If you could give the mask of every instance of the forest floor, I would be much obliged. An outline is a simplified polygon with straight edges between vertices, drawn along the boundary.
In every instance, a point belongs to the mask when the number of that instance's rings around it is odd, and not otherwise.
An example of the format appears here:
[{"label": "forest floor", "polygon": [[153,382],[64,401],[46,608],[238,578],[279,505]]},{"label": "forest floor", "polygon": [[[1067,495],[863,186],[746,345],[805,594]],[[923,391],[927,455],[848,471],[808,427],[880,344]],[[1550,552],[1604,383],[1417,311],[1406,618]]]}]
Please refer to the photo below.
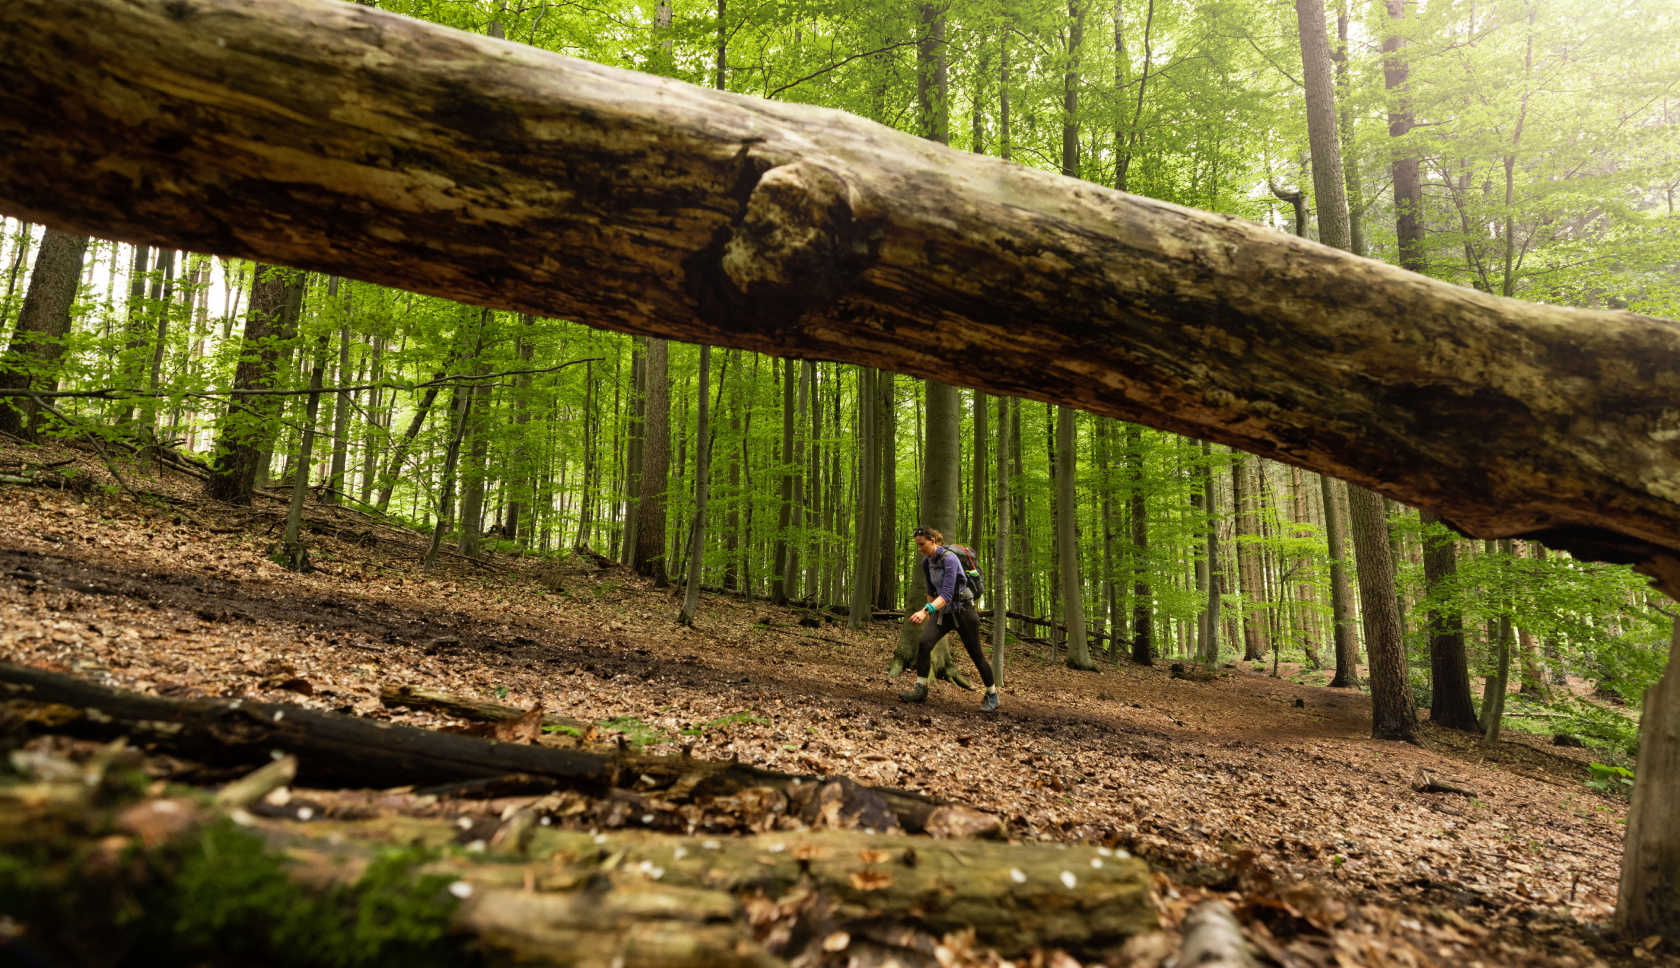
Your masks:
[{"label": "forest floor", "polygon": [[[1275,962],[1306,965],[1680,965],[1664,945],[1640,946],[1607,933],[1618,877],[1625,803],[1586,788],[1588,754],[1515,732],[1492,750],[1468,736],[1429,726],[1430,749],[1369,739],[1369,697],[1228,667],[1202,682],[1172,677],[1167,666],[1104,665],[1099,674],[1072,672],[1030,645],[1011,646],[1001,713],[979,713],[979,694],[940,682],[926,707],[896,701],[911,678],[886,679],[898,627],[883,621],[853,633],[835,616],[706,594],[695,628],[676,625],[677,599],[616,567],[500,555],[483,564],[445,555],[433,576],[420,573],[422,537],[345,509],[309,504],[314,574],[291,574],[265,558],[286,513],[278,497],[244,510],[202,500],[196,480],[171,472],[154,478],[130,468],[124,476],[139,495],[0,484],[0,658],[99,679],[117,687],[164,695],[251,697],[435,728],[455,721],[380,703],[381,686],[405,684],[593,720],[634,742],[801,773],[843,774],[962,802],[1002,817],[1012,837],[1123,846],[1154,864],[1168,929],[1197,897],[1225,892]],[[112,479],[91,454],[0,447],[0,475],[64,459],[87,481]],[[1417,792],[1424,777],[1472,790],[1473,796]]]}]

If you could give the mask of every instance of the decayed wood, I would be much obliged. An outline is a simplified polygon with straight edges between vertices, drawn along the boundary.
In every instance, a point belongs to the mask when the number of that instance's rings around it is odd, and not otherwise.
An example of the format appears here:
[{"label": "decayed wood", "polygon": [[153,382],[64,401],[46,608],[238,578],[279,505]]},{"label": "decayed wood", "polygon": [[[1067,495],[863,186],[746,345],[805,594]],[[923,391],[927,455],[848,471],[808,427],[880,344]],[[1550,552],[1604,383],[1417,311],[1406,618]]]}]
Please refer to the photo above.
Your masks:
[{"label": "decayed wood", "polygon": [[1534,537],[1587,558],[1636,562],[1680,595],[1680,326],[1638,315],[1543,306],[1459,288],[1228,217],[1194,211],[935,144],[841,112],[717,92],[330,0],[13,0],[0,9],[0,212],[76,232],[291,264],[473,302],[629,331],[813,359],[848,361],[1071,406],[1212,440],[1352,481],[1440,515],[1470,535]]},{"label": "decayed wood", "polygon": [[[490,740],[250,700],[178,699],[142,695],[27,666],[0,662],[0,699],[35,704],[35,718],[62,732],[100,739],[124,737],[216,766],[265,763],[276,751],[298,756],[297,774],[303,784],[369,787],[428,786],[516,777],[603,794],[616,788],[670,800],[725,796],[754,788],[773,789],[795,802],[822,777],[789,775],[739,763],[647,754],[624,749],[565,749]],[[860,826],[899,826],[912,833],[926,830],[940,803],[920,794],[891,787],[864,787],[845,780],[840,794],[846,814],[865,817]]]},{"label": "decayed wood", "polygon": [[1209,900],[1200,904],[1185,917],[1182,927],[1183,943],[1173,963],[1174,968],[1257,968],[1258,964],[1250,950],[1241,928],[1230,909],[1222,900]]},{"label": "decayed wood", "polygon": [[[309,793],[301,790],[245,807],[287,767],[277,763],[223,789],[222,794],[133,800],[134,785],[117,776],[120,743],[81,767],[63,763],[38,779],[0,778],[0,855],[60,857],[72,870],[58,866],[35,887],[61,896],[37,898],[24,931],[51,945],[74,922],[98,929],[102,917],[155,915],[155,910],[102,906],[80,911],[77,896],[127,895],[123,878],[153,878],[150,896],[167,895],[154,880],[171,877],[178,864],[144,862],[145,852],[195,843],[207,826],[227,817],[290,862],[277,870],[313,889],[353,883],[376,861],[400,849],[420,862],[403,876],[413,884],[430,877],[433,888],[407,896],[439,907],[430,920],[448,916],[456,933],[472,939],[489,964],[661,966],[844,965],[853,955],[898,949],[904,963],[921,964],[944,933],[973,931],[973,941],[1009,957],[1052,946],[1095,958],[1156,925],[1147,866],[1123,852],[1087,846],[940,841],[899,835],[836,831],[717,837],[563,829],[571,794],[511,802],[501,819],[463,804],[429,803],[427,816],[388,812],[304,821],[275,817],[272,805]],[[381,916],[413,918],[415,912],[384,910]],[[174,926],[153,924],[165,939]],[[144,939],[146,932],[105,931]]]},{"label": "decayed wood", "polygon": [[[459,718],[492,723],[510,722],[518,719],[528,711],[510,705],[491,702],[403,685],[384,685],[379,692],[383,705],[433,711]],[[586,733],[594,724],[588,721],[544,712],[541,717],[541,726],[560,726]]]}]

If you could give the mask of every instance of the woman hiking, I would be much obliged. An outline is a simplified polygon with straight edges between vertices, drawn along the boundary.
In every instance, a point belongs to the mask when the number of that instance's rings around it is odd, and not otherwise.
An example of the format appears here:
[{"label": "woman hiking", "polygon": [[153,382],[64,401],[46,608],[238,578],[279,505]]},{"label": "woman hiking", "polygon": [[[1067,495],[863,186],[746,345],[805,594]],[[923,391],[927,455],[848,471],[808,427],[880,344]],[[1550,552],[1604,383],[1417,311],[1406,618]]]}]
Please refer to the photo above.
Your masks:
[{"label": "woman hiking", "polygon": [[923,704],[927,699],[932,653],[939,640],[949,632],[956,631],[979,673],[986,689],[981,711],[996,711],[1000,706],[992,669],[981,647],[979,619],[966,575],[956,554],[944,547],[944,537],[940,532],[924,526],[914,529],[913,538],[922,557],[922,566],[929,599],[925,607],[909,617],[912,624],[923,626],[919,641],[916,666],[918,678],[914,689],[898,695],[902,702]]}]

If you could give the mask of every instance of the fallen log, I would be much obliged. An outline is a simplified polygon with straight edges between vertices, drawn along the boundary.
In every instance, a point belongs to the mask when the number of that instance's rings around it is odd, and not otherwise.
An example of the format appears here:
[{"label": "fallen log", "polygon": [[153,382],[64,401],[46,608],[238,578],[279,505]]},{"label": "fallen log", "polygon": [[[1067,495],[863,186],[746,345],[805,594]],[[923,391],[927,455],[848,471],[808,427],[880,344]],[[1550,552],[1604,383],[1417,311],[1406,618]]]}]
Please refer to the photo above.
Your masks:
[{"label": "fallen log", "polygon": [[[514,706],[486,701],[403,685],[388,684],[381,687],[380,698],[383,705],[438,712],[458,718],[490,723],[512,722],[525,715],[527,711]],[[561,727],[576,731],[576,735],[583,736],[596,725],[590,721],[543,712],[540,724],[545,727]]]},{"label": "fallen log", "polygon": [[[794,800],[827,779],[813,775],[793,776],[739,763],[641,753],[625,748],[553,748],[436,731],[252,700],[176,699],[137,694],[29,666],[0,662],[0,693],[13,707],[27,707],[30,719],[53,731],[105,741],[122,737],[214,766],[258,765],[279,754],[297,756],[299,780],[305,784],[389,787],[456,784],[466,781],[496,781],[510,776],[534,778],[550,789],[568,788],[603,794],[616,788],[676,801],[732,795],[755,788],[769,789]],[[888,827],[894,823],[911,833],[925,830],[939,803],[923,795],[891,787],[867,787],[842,781],[842,808],[860,826]]]},{"label": "fallen log", "polygon": [[842,112],[707,90],[667,78],[607,67],[354,4],[314,0],[13,0],[0,7],[7,68],[0,90],[0,212],[73,232],[298,266],[480,304],[692,342],[877,366],[997,393],[1054,402],[1218,442],[1357,483],[1438,515],[1473,537],[1527,537],[1595,560],[1634,562],[1672,596],[1680,589],[1680,425],[1670,388],[1680,383],[1680,326],[1631,313],[1576,310],[1477,293],[1228,217],[1185,209],[927,141]]},{"label": "fallen log", "polygon": [[[139,944],[157,963],[320,963],[300,951],[272,952],[271,944],[354,944],[357,965],[456,964],[466,942],[490,963],[592,966],[759,966],[846,963],[821,959],[897,953],[902,963],[921,964],[941,939],[1014,958],[1052,947],[1096,959],[1155,926],[1148,868],[1122,851],[1087,846],[961,842],[838,831],[713,838],[566,828],[573,807],[565,797],[525,798],[498,815],[427,803],[428,816],[388,813],[356,819],[283,820],[264,807],[311,793],[275,788],[292,764],[285,760],[228,786],[220,793],[135,798],[144,777],[122,768],[120,747],[86,764],[33,760],[38,776],[0,779],[0,858],[0,892],[28,904],[8,908],[11,942],[19,936],[64,963],[118,963]],[[87,897],[140,898],[144,903],[86,905]]]}]

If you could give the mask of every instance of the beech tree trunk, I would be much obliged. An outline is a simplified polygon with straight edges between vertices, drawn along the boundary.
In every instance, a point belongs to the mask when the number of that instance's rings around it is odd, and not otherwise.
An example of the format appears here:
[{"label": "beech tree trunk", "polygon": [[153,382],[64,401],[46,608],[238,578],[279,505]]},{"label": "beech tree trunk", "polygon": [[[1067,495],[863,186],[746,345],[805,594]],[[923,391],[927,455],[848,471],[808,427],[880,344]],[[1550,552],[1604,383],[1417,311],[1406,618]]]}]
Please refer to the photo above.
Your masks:
[{"label": "beech tree trunk", "polygon": [[878,408],[876,400],[876,369],[863,367],[858,373],[857,396],[858,416],[856,506],[852,587],[849,598],[848,629],[863,630],[873,610],[875,597],[874,573],[878,563],[880,496]]},{"label": "beech tree trunk", "polygon": [[638,535],[635,543],[634,566],[638,574],[654,578],[655,588],[664,588],[669,584],[665,559],[666,508],[665,501],[669,469],[669,396],[668,343],[662,339],[648,339],[644,361],[644,416],[642,430],[640,497],[638,501]]},{"label": "beech tree trunk", "polygon": [[991,659],[995,685],[1000,689],[1004,686],[1008,601],[1007,593],[1011,539],[1011,485],[1009,461],[1012,420],[1018,418],[1018,403],[1008,398],[998,397],[995,506],[996,522],[995,547],[991,583],[987,589],[992,605],[992,640]]},{"label": "beech tree trunk", "polygon": [[705,553],[707,515],[709,498],[711,412],[710,389],[711,347],[703,345],[699,348],[694,504],[689,543],[689,558],[684,564],[686,572],[683,605],[678,618],[679,623],[686,626],[694,625],[698,611]]},{"label": "beech tree trunk", "polygon": [[[395,483],[401,473],[414,439],[423,425],[440,390],[441,386],[430,386],[423,393],[403,437],[394,449],[377,497],[376,507],[383,514],[387,509]],[[440,379],[448,374],[441,372],[434,374],[434,379]]]},{"label": "beech tree trunk", "polygon": [[1349,499],[1352,528],[1360,580],[1361,604],[1368,660],[1373,714],[1372,737],[1423,744],[1408,667],[1407,657],[1398,622],[1393,563],[1387,543],[1387,523],[1381,496],[1362,488],[1350,488]]},{"label": "beech tree trunk", "polygon": [[[1461,613],[1444,611],[1438,601],[1430,603],[1427,617],[1430,639],[1432,693],[1430,719],[1439,726],[1475,732],[1478,728],[1469,679]],[[1425,534],[1423,560],[1425,583],[1431,597],[1448,595],[1447,587],[1456,574],[1457,556],[1456,542],[1450,537],[1438,538]],[[1438,522],[1438,517],[1424,511],[1421,516],[1425,526]]]},{"label": "beech tree trunk", "polygon": [[[37,380],[28,368],[52,365],[63,353],[63,341],[70,331],[70,311],[78,289],[88,238],[48,228],[44,234],[34,262],[8,355],[13,365],[0,367],[0,390],[33,389],[47,391],[56,389],[56,380]],[[27,397],[0,400],[0,432],[28,439],[35,439],[37,406]]]},{"label": "beech tree trunk", "polygon": [[1675,832],[1680,829],[1680,623],[1676,623],[1664,676],[1644,694],[1639,736],[1639,755],[1632,800],[1627,814],[1624,853],[1615,919],[1616,928],[1627,938],[1642,939],[1656,932],[1670,942],[1680,942],[1680,839]]},{"label": "beech tree trunk", "polygon": [[1210,519],[1206,540],[1206,548],[1208,579],[1208,596],[1204,619],[1206,636],[1202,652],[1197,659],[1210,666],[1218,662],[1222,598],[1224,582],[1220,565],[1220,553],[1218,535],[1218,510],[1216,480],[1211,463],[1212,445],[1204,439],[1200,444],[1203,457],[1208,464],[1202,478],[1203,504]]},{"label": "beech tree trunk", "polygon": [[1067,667],[1096,672],[1096,667],[1090,656],[1085,619],[1082,573],[1078,542],[1076,488],[1076,413],[1068,407],[1057,408],[1056,422],[1057,464],[1056,498],[1059,511],[1056,547],[1059,558],[1067,635]]},{"label": "beech tree trunk", "polygon": [[1151,665],[1153,661],[1152,618],[1153,601],[1149,580],[1150,572],[1148,556],[1148,503],[1143,488],[1145,475],[1142,434],[1140,426],[1128,426],[1126,433],[1127,463],[1130,469],[1130,505],[1133,576],[1132,661],[1141,665]]},{"label": "beech tree trunk", "polygon": [[[1644,316],[1533,304],[1472,292],[1227,217],[1205,214],[943,146],[838,111],[759,100],[589,63],[356,5],[317,0],[199,0],[186,17],[176,0],[16,0],[0,10],[10,61],[0,100],[0,212],[74,232],[296,265],[466,301],[652,335],[885,367],[1090,410],[1214,441],[1349,480],[1438,514],[1467,534],[1535,538],[1584,558],[1631,562],[1680,595],[1680,498],[1664,483],[1680,476],[1680,444],[1666,387],[1680,380],[1680,330]],[[953,326],[965,333],[967,365],[953,373],[945,346]],[[100,158],[101,164],[38,165],[40,157]]]},{"label": "beech tree trunk", "polygon": [[1345,485],[1329,477],[1320,475],[1330,568],[1334,646],[1337,670],[1328,686],[1350,688],[1358,685],[1359,650],[1355,624],[1352,591],[1347,575],[1348,566],[1348,523],[1343,511]]},{"label": "beech tree trunk", "polygon": [[1231,467],[1234,509],[1239,542],[1234,550],[1237,561],[1240,586],[1243,598],[1242,620],[1244,648],[1243,661],[1262,661],[1267,650],[1267,633],[1263,608],[1266,600],[1261,562],[1254,545],[1241,543],[1241,537],[1260,538],[1258,506],[1261,498],[1255,483],[1253,458],[1242,454]]},{"label": "beech tree trunk", "polygon": [[[212,475],[205,488],[211,497],[233,504],[251,505],[258,474],[266,472],[268,451],[275,431],[272,422],[279,406],[275,399],[258,396],[232,399],[218,435]],[[277,343],[289,335],[290,290],[296,274],[277,266],[260,264],[253,267],[252,285],[239,359],[232,387],[238,391],[273,388],[279,354]]]}]

